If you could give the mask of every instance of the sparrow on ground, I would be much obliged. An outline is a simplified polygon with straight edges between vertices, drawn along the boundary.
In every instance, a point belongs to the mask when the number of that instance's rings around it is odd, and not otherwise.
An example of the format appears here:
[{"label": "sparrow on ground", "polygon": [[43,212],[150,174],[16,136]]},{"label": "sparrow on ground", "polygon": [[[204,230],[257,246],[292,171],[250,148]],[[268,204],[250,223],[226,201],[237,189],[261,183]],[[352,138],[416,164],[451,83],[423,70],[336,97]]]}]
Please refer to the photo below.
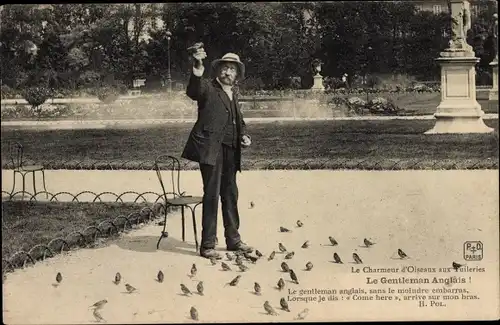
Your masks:
[{"label": "sparrow on ground", "polygon": [[211,257],[210,260],[212,266],[215,266],[217,263],[217,259],[213,257]]},{"label": "sparrow on ground", "polygon": [[290,274],[290,276],[293,282],[296,282],[294,283],[299,284],[297,276],[293,270],[291,268],[289,272]]},{"label": "sparrow on ground", "polygon": [[221,264],[222,270],[227,271],[231,271],[231,270],[230,266],[223,262],[221,262]]},{"label": "sparrow on ground", "polygon": [[261,287],[259,283],[255,282],[254,285],[254,290],[257,295],[260,295],[261,293]]},{"label": "sparrow on ground", "polygon": [[62,275],[59,271],[56,276],[56,279],[57,283],[61,283],[61,282],[63,278],[62,279]]},{"label": "sparrow on ground", "polygon": [[203,281],[200,281],[197,285],[197,290],[200,295],[204,295],[204,290]]},{"label": "sparrow on ground", "polygon": [[298,221],[296,222],[298,227],[302,227],[303,225],[303,224],[300,220],[296,220]]},{"label": "sparrow on ground", "polygon": [[129,283],[125,284],[125,287],[128,293],[131,293],[135,291],[137,289],[135,288],[129,284],[127,284]]},{"label": "sparrow on ground", "polygon": [[228,252],[227,251],[226,256],[227,260],[229,261],[233,261],[233,256]]},{"label": "sparrow on ground", "polygon": [[270,304],[269,301],[265,301],[264,305],[263,305],[266,312],[270,315],[277,315],[276,311],[273,308]]},{"label": "sparrow on ground", "polygon": [[198,321],[199,317],[198,319],[198,312],[196,308],[195,307],[191,307],[190,312],[191,319]]},{"label": "sparrow on ground", "polygon": [[93,315],[97,322],[105,321],[105,320],[100,314],[98,311],[98,309],[94,309],[93,311]]},{"label": "sparrow on ground", "polygon": [[281,243],[279,243],[278,247],[280,251],[281,252],[283,253],[287,251],[287,250],[283,244]]},{"label": "sparrow on ground", "polygon": [[305,249],[309,247],[309,241],[308,240],[304,242],[301,247]]},{"label": "sparrow on ground", "polygon": [[280,300],[280,305],[282,309],[288,312],[290,312],[288,304],[286,300],[282,297]]},{"label": "sparrow on ground", "polygon": [[290,259],[294,256],[294,252],[289,252],[291,253],[287,253],[285,256],[285,259]]},{"label": "sparrow on ground", "polygon": [[241,275],[237,275],[239,276],[236,276],[233,280],[226,284],[227,285],[233,286],[237,286],[237,284],[238,284],[241,277]]},{"label": "sparrow on ground", "polygon": [[400,249],[398,249],[397,254],[398,252],[398,256],[402,259],[404,259],[408,257],[406,253]]},{"label": "sparrow on ground", "polygon": [[164,275],[162,271],[160,270],[157,275],[157,278],[158,282],[162,283],[164,280]]},{"label": "sparrow on ground", "polygon": [[238,255],[235,260],[235,264],[238,265],[242,264],[243,258],[241,255]]},{"label": "sparrow on ground", "polygon": [[181,290],[182,291],[184,295],[192,295],[192,293],[184,284],[180,284]]},{"label": "sparrow on ground", "polygon": [[197,273],[197,269],[196,264],[193,263],[192,267],[190,271],[191,277],[195,277]]},{"label": "sparrow on ground", "polygon": [[104,306],[108,301],[106,299],[102,299],[104,300],[101,300],[90,306],[89,308],[98,309],[102,309]]},{"label": "sparrow on ground", "polygon": [[452,266],[455,270],[456,271],[458,271],[462,266],[463,268],[464,264],[461,264],[454,262],[453,261]]},{"label": "sparrow on ground", "polygon": [[286,262],[282,262],[281,264],[281,268],[283,271],[284,272],[289,272],[290,269],[287,263]]},{"label": "sparrow on ground", "polygon": [[364,238],[364,242],[363,240],[365,246],[367,247],[371,247],[370,246],[374,245],[374,243],[370,241],[366,238]]},{"label": "sparrow on ground", "polygon": [[255,206],[255,204],[252,200],[250,203],[250,208],[254,208]]},{"label": "sparrow on ground", "polygon": [[361,259],[357,253],[354,253],[352,254],[354,262],[357,264],[361,264],[363,263]]},{"label": "sparrow on ground", "polygon": [[309,310],[310,309],[306,308],[304,310],[299,313],[298,314],[295,319],[296,320],[301,320],[305,319],[305,318],[308,314]]},{"label": "sparrow on ground", "polygon": [[242,264],[238,266],[241,272],[245,272],[248,271],[249,268],[243,264]]},{"label": "sparrow on ground", "polygon": [[312,262],[307,262],[306,265],[306,270],[308,271],[312,270],[313,266]]},{"label": "sparrow on ground", "polygon": [[274,251],[272,251],[268,258],[268,261],[270,261],[274,259],[276,252]]},{"label": "sparrow on ground", "polygon": [[331,242],[332,246],[334,246],[338,245],[338,242],[331,236],[329,236],[329,241]]},{"label": "sparrow on ground", "polygon": [[250,255],[249,253],[243,253],[244,257],[248,260],[250,261],[254,264],[258,261],[258,257]]},{"label": "sparrow on ground", "polygon": [[280,231],[281,232],[290,232],[290,230],[282,226],[281,225],[279,229]]},{"label": "sparrow on ground", "polygon": [[258,258],[264,257],[263,256],[263,254],[258,250],[256,250],[255,253]]},{"label": "sparrow on ground", "polygon": [[284,278],[280,278],[278,282],[277,281],[277,286],[279,290],[282,290],[284,288],[285,284],[284,280],[282,279]]},{"label": "sparrow on ground", "polygon": [[114,284],[118,285],[120,283],[121,279],[121,275],[118,271],[115,276],[114,283]]},{"label": "sparrow on ground", "polygon": [[334,253],[333,256],[334,262],[338,264],[343,264],[342,260],[341,259],[337,253]]}]

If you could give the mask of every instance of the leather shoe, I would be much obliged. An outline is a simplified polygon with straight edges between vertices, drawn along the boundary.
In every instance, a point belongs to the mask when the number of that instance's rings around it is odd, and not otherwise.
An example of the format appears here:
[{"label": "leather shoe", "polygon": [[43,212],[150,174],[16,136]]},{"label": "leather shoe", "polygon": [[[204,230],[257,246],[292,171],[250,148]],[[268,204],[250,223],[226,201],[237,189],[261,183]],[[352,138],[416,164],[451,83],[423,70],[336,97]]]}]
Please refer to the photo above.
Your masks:
[{"label": "leather shoe", "polygon": [[202,257],[209,258],[222,259],[222,256],[214,249],[202,249],[201,251],[200,249],[200,254]]},{"label": "leather shoe", "polygon": [[246,253],[252,253],[254,249],[250,246],[242,242],[240,242],[234,246],[228,246],[227,249],[229,251],[238,251]]}]

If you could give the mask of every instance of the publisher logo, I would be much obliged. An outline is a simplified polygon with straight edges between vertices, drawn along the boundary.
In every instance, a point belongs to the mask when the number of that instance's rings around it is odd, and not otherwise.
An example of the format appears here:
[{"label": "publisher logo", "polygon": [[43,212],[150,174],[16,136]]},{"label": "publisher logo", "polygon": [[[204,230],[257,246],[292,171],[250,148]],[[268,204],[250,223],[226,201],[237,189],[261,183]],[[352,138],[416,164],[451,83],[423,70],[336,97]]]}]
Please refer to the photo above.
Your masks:
[{"label": "publisher logo", "polygon": [[481,241],[466,241],[464,244],[464,260],[469,261],[479,261],[483,259],[483,245]]}]

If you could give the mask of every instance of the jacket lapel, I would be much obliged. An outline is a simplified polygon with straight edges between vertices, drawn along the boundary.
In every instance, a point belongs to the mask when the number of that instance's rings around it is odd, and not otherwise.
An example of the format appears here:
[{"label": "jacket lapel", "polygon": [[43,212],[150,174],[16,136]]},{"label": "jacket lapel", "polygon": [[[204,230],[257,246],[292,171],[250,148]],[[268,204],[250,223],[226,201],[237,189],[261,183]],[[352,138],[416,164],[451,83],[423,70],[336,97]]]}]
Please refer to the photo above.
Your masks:
[{"label": "jacket lapel", "polygon": [[230,109],[230,100],[228,96],[222,88],[220,84],[218,83],[216,79],[214,79],[213,82],[214,87],[217,91],[218,95],[219,96],[226,107],[226,111]]}]

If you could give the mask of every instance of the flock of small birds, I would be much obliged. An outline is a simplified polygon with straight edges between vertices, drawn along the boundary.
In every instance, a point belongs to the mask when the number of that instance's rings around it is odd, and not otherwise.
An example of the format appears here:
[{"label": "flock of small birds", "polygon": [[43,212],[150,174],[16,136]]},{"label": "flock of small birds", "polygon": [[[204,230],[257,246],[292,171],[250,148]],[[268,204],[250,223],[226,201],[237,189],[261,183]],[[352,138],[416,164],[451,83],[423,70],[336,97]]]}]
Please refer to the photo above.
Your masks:
[{"label": "flock of small birds", "polygon": [[[233,262],[241,272],[246,272],[250,269],[244,262],[256,263],[265,256],[260,250],[255,250],[255,256],[249,253],[239,252],[229,253],[228,251],[225,256],[228,261],[220,261],[221,271],[233,271],[228,262]],[[88,308],[92,309],[93,315],[97,322],[105,321],[99,312],[108,303],[107,299],[102,299]],[[290,276],[291,283],[299,284],[298,276],[292,268],[284,260],[280,266],[282,271]],[[279,253],[283,254],[286,261],[294,258],[295,252],[287,249],[280,241],[277,246]],[[268,300],[266,300],[263,305],[266,314],[271,315],[279,315]],[[193,305],[189,312],[191,319],[199,321],[199,312]],[[236,287],[243,275],[239,274],[232,280],[224,285]],[[180,288],[183,295],[189,296],[194,294],[185,284],[181,283]],[[298,320],[304,320],[308,314],[309,309],[305,308],[293,319]],[[291,312],[286,300],[283,296],[280,300],[280,306],[283,311]],[[254,295],[262,296],[262,287],[258,282],[254,282]],[[199,281],[196,287],[196,291],[200,296],[204,296],[204,290],[203,281]],[[280,291],[284,289],[285,285],[285,280],[281,276],[276,284],[276,289]],[[361,257],[357,253],[352,253],[352,261],[357,264],[363,264]],[[400,247],[397,251],[398,259],[408,259],[410,258]],[[193,279],[198,271],[196,264],[193,263],[188,276]],[[128,294],[135,293],[137,289],[128,283],[125,283],[125,288]],[[339,264],[344,264],[337,252],[333,252],[333,262]],[[159,284],[164,282],[164,273],[160,270],[157,274],[156,280]],[[113,283],[118,286],[121,283],[122,277],[118,271],[115,276]],[[364,247],[368,248],[376,244],[365,237],[363,241]],[[59,271],[56,276],[56,280],[55,287],[59,286],[63,279],[62,275]],[[312,262],[308,261],[305,265],[305,271],[311,271],[314,267]],[[267,258],[267,261],[274,260],[278,252],[273,250]],[[331,236],[328,237],[331,246],[337,246],[340,244]],[[452,267],[457,271],[465,265],[453,262]],[[211,266],[216,266],[220,262],[215,258],[210,258]],[[310,241],[305,241],[301,247],[306,250],[310,245]],[[279,232],[292,232],[284,227],[280,227]],[[303,227],[304,223],[299,220],[296,223],[299,228]]]}]

